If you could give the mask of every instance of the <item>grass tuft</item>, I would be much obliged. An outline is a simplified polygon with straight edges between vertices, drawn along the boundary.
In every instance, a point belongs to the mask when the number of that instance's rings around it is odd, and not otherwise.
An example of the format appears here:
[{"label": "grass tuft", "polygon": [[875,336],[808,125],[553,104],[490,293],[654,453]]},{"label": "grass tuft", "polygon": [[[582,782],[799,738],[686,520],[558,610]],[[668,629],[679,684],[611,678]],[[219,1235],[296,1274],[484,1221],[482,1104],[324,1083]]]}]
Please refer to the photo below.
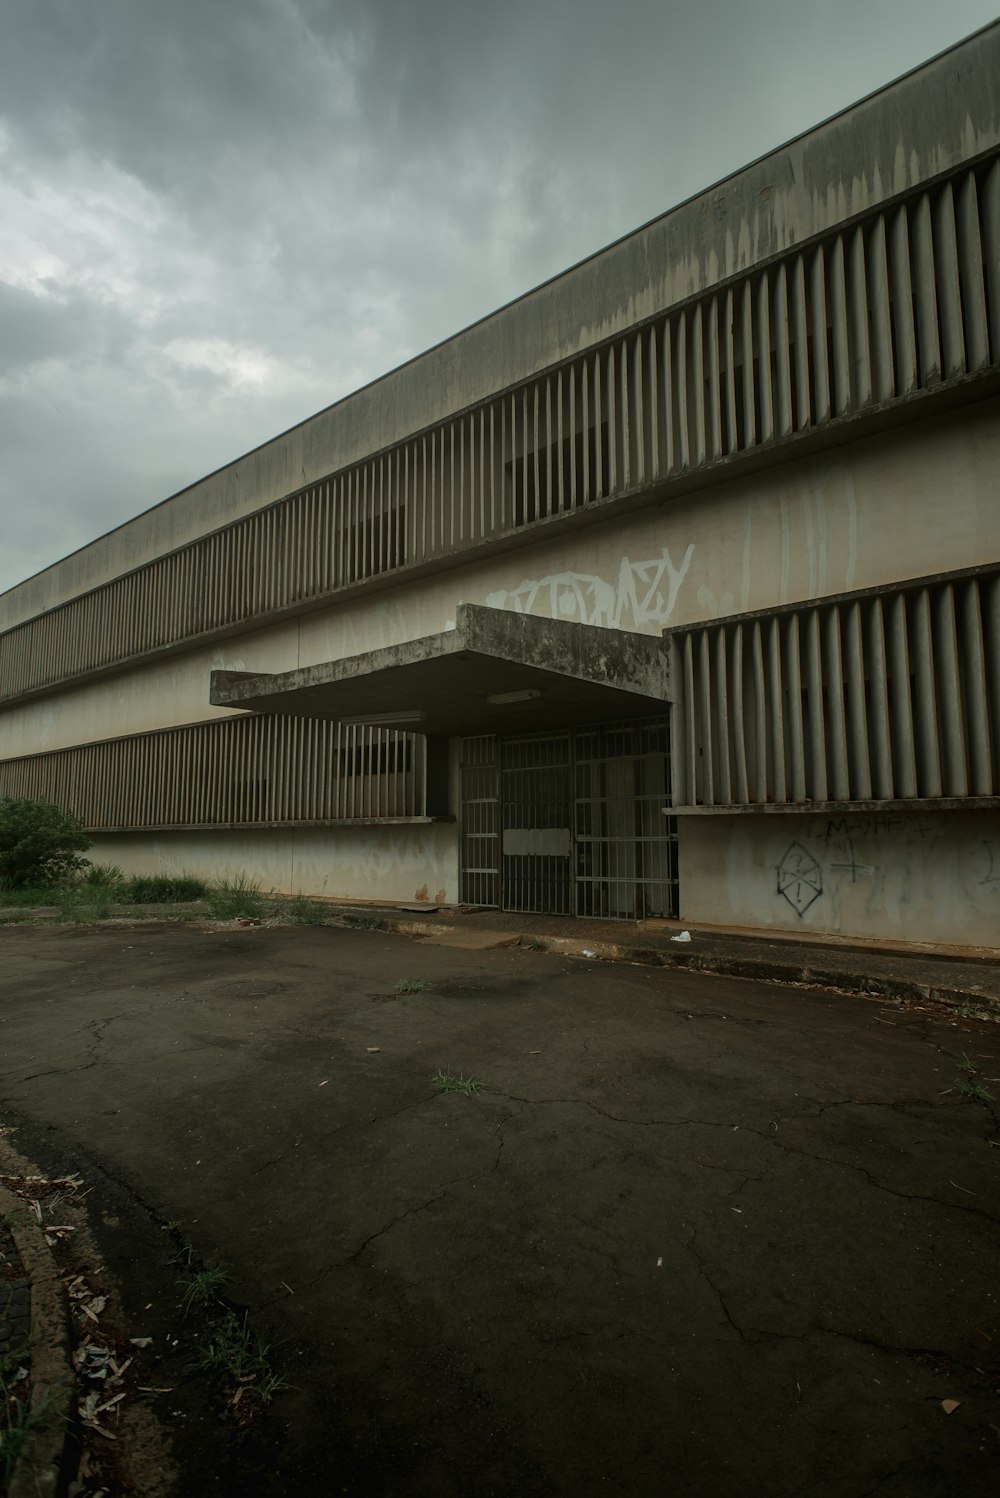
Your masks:
[{"label": "grass tuft", "polygon": [[180,1282],[184,1288],[180,1303],[180,1309],[185,1316],[193,1310],[202,1310],[216,1302],[220,1293],[232,1281],[228,1270],[219,1267],[201,1269],[189,1280]]},{"label": "grass tuft", "polygon": [[276,1393],[288,1386],[286,1381],[274,1371],[270,1361],[270,1346],[248,1328],[246,1318],[241,1319],[230,1310],[217,1326],[212,1336],[198,1350],[194,1362],[196,1368],[221,1375],[237,1388],[231,1403],[237,1405],[247,1393],[260,1404],[268,1404]]},{"label": "grass tuft", "polygon": [[265,912],[266,901],[258,881],[242,872],[233,878],[219,881],[210,888],[207,896],[212,915],[217,919],[260,918]]},{"label": "grass tuft", "polygon": [[954,1093],[969,1100],[987,1103],[995,1101],[994,1095],[983,1085],[971,1079],[956,1084],[945,1091]]},{"label": "grass tuft", "polygon": [[135,876],[127,880],[120,898],[127,903],[141,904],[186,902],[200,898],[208,892],[208,886],[205,881],[194,876],[185,875],[181,876]]},{"label": "grass tuft", "polygon": [[967,1053],[962,1052],[956,1062],[958,1070],[966,1075],[947,1088],[942,1090],[943,1094],[954,1094],[964,1099],[989,1105],[996,1100],[993,1094],[979,1081],[980,1069]]},{"label": "grass tuft", "polygon": [[962,1018],[971,1018],[981,1020],[996,1021],[998,1017],[997,1012],[987,1007],[969,1002],[965,1002],[958,1005],[956,1009],[957,1015]]},{"label": "grass tuft", "polygon": [[11,1359],[5,1359],[3,1368],[0,1372],[0,1480],[0,1489],[7,1491],[16,1466],[23,1458],[35,1434],[51,1424],[57,1398],[50,1390],[33,1410],[30,1406],[26,1382],[24,1396],[14,1392],[9,1374],[14,1371]]},{"label": "grass tuft", "polygon": [[69,922],[88,923],[108,919],[118,891],[108,886],[84,886],[66,885],[59,890],[56,897],[60,920]]},{"label": "grass tuft", "polygon": [[125,884],[127,876],[120,866],[108,863],[91,863],[81,874],[78,881],[80,885],[91,887],[108,887],[115,888]]},{"label": "grass tuft", "polygon": [[0,905],[12,908],[20,908],[57,905],[67,888],[67,884],[56,884],[14,887],[0,880]]},{"label": "grass tuft", "polygon": [[184,903],[203,896],[208,888],[205,881],[194,876],[126,876],[120,866],[109,864],[91,864],[77,876],[45,885],[14,889],[0,887],[0,905],[17,908],[36,906],[56,906],[63,921],[90,922],[108,919],[115,904]]},{"label": "grass tuft", "polygon": [[399,980],[395,987],[395,991],[399,994],[406,994],[420,992],[424,986],[424,981],[416,978],[404,977]]},{"label": "grass tuft", "polygon": [[321,925],[326,923],[330,914],[329,910],[323,905],[299,893],[283,903],[282,912],[291,919],[300,923],[310,925]]},{"label": "grass tuft", "polygon": [[485,1085],[483,1081],[473,1076],[466,1077],[460,1074],[456,1075],[447,1073],[439,1068],[432,1076],[431,1081],[436,1091],[440,1094],[450,1094],[455,1093],[468,1096],[478,1093]]}]

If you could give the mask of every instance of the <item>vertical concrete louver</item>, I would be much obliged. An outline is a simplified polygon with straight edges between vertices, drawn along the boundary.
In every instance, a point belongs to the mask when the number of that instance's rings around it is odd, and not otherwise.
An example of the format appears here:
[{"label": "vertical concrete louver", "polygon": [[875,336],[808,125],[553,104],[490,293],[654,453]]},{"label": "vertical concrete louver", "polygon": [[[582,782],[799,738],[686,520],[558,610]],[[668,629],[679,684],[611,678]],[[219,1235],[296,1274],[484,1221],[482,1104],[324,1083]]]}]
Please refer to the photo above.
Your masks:
[{"label": "vertical concrete louver", "polygon": [[732,808],[756,806],[984,798],[1000,795],[1000,569],[993,568],[668,632],[675,706],[675,802],[679,807]]},{"label": "vertical concrete louver", "polygon": [[101,742],[0,762],[0,796],[43,798],[79,815],[89,829],[100,831],[188,827],[229,827],[244,824],[392,820],[425,815],[425,759],[423,738],[398,731],[293,717],[255,715],[219,720]]},{"label": "vertical concrete louver", "polygon": [[674,480],[982,374],[1000,365],[1000,160],[992,158],[791,253],[500,396],[0,635],[0,698],[9,699],[326,599],[367,580],[486,543],[499,535],[605,501],[667,485]]}]

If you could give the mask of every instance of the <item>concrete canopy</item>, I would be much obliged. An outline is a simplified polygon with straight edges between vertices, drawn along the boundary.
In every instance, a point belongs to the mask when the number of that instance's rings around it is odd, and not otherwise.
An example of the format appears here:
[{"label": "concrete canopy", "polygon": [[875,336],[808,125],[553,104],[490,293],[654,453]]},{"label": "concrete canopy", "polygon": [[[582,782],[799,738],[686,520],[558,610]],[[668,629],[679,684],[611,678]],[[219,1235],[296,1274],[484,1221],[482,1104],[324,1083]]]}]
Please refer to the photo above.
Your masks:
[{"label": "concrete canopy", "polygon": [[469,604],[459,604],[454,629],[342,659],[276,674],[212,671],[210,701],[215,705],[248,711],[377,724],[438,736],[538,730],[664,711],[668,700],[668,656],[659,638],[619,630],[560,621]]}]

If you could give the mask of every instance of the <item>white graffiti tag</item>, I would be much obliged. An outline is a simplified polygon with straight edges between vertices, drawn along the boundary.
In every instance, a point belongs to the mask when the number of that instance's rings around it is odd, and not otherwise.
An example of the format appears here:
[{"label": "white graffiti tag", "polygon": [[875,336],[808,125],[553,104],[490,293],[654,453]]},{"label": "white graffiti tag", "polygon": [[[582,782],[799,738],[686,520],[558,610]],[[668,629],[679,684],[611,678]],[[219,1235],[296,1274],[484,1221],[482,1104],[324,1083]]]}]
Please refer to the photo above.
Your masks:
[{"label": "white graffiti tag", "polygon": [[639,629],[648,625],[665,626],[673,613],[679,588],[689,570],[695,544],[689,543],[679,567],[675,567],[666,546],[657,558],[632,563],[626,556],[622,558],[615,584],[598,575],[573,572],[554,573],[539,579],[525,579],[516,588],[491,592],[485,601],[488,606],[553,617],[563,617],[594,625]]}]

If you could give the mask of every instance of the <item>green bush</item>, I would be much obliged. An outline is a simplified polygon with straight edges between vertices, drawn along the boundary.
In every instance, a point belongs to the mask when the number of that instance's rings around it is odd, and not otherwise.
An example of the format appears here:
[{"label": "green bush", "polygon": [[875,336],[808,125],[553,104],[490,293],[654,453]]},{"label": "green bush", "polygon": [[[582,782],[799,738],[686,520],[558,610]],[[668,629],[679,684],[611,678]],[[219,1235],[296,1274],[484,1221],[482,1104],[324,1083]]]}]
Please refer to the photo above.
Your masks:
[{"label": "green bush", "polygon": [[46,801],[9,798],[0,799],[0,881],[12,889],[55,883],[87,865],[81,855],[91,842],[79,818]]}]

